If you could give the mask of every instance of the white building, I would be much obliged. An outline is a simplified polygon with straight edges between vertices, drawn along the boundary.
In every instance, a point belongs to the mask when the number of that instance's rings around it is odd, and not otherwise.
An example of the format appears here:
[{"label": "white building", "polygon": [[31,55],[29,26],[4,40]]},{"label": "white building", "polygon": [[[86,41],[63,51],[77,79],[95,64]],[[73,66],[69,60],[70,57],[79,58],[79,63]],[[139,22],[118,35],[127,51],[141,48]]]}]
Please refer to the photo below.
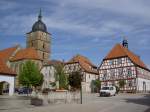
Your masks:
[{"label": "white building", "polygon": [[49,61],[46,65],[45,65],[42,67],[41,72],[42,73],[44,77],[44,81],[42,86],[43,90],[44,88],[48,88],[53,89],[53,86],[52,88],[51,83],[55,82],[55,66],[59,64],[63,64],[62,63],[61,61],[54,60]]},{"label": "white building", "polygon": [[3,61],[3,60],[0,59],[0,83],[8,83],[9,87],[9,94],[10,96],[14,94],[14,86],[16,73],[9,68],[8,67]]},{"label": "white building", "polygon": [[121,44],[116,44],[108,54],[103,60],[99,68],[100,79],[102,82],[102,86],[105,85],[114,85],[119,86],[119,82],[120,80],[124,80],[125,84],[125,86],[121,88],[121,90],[129,92],[139,92],[144,91],[142,92],[150,91],[150,71],[146,66],[141,60],[139,56],[136,55],[128,49],[128,44],[127,40],[123,40],[122,46]]},{"label": "white building", "polygon": [[91,85],[92,81],[98,79],[99,74],[98,76],[98,74],[97,67],[91,63],[89,59],[85,57],[80,55],[77,55],[74,57],[65,64],[65,70],[67,74],[71,73],[72,72],[81,71],[81,72],[83,75],[82,84],[82,88],[83,92],[91,92],[92,90]]}]

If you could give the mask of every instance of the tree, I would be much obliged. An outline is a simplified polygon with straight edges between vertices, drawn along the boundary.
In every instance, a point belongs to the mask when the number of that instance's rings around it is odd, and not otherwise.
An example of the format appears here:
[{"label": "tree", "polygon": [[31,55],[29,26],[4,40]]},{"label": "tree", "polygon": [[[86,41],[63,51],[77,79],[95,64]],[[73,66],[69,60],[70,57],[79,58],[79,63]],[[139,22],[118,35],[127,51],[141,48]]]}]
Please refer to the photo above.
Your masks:
[{"label": "tree", "polygon": [[26,61],[20,69],[19,78],[19,83],[24,86],[29,87],[35,87],[36,88],[38,86],[42,85],[43,81],[43,76],[40,72],[37,65],[33,62],[31,61]]},{"label": "tree", "polygon": [[81,72],[79,71],[75,71],[77,72],[71,72],[69,75],[69,85],[71,86],[72,90],[76,91],[74,90],[80,90],[80,97],[81,101],[80,99],[81,102],[80,102],[82,105],[82,77],[83,77]]},{"label": "tree", "polygon": [[120,80],[119,83],[119,87],[122,88],[125,86],[125,80]]},{"label": "tree", "polygon": [[[66,73],[65,75],[64,66],[63,64],[58,64],[54,66],[55,68],[55,77],[56,83],[58,82],[59,84],[59,89],[68,89],[68,79]],[[56,85],[57,85],[57,84],[56,84]]]},{"label": "tree", "polygon": [[77,71],[78,72],[73,72],[69,74],[69,84],[74,90],[82,88],[81,87],[82,76],[81,72]]},{"label": "tree", "polygon": [[98,93],[101,87],[101,81],[98,79],[94,80],[92,80],[91,85],[94,90],[95,90],[95,88]]}]

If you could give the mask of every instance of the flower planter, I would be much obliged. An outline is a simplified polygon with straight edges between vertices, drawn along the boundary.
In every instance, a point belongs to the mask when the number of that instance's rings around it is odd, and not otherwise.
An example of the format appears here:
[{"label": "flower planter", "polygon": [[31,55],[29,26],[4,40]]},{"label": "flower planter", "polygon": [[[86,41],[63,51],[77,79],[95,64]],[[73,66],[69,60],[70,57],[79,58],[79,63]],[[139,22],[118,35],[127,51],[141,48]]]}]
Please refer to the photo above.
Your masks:
[{"label": "flower planter", "polygon": [[40,106],[44,105],[43,104],[43,99],[35,98],[31,98],[31,105]]},{"label": "flower planter", "polygon": [[57,89],[56,92],[67,92],[69,90],[61,89]]}]

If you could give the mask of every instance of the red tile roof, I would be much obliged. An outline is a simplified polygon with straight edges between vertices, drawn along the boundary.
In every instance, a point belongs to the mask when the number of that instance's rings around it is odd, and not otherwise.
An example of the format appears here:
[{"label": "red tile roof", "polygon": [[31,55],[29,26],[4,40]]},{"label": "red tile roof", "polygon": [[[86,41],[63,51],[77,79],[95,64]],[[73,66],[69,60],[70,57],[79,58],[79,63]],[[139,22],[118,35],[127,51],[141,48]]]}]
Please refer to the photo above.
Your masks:
[{"label": "red tile roof", "polygon": [[92,64],[88,58],[80,55],[77,55],[74,57],[65,64],[78,63],[79,63],[82,68],[83,69],[87,72],[91,73],[98,74],[98,71],[96,70],[96,71],[92,69],[97,69],[98,68],[93,64]]},{"label": "red tile roof", "polygon": [[12,76],[16,76],[16,74],[12,69],[8,68],[8,67],[3,60],[0,60],[0,75],[7,75]]},{"label": "red tile roof", "polygon": [[55,65],[53,66],[61,64],[65,63],[59,60],[51,60],[49,61],[48,62],[46,65]]},{"label": "red tile roof", "polygon": [[4,61],[5,62],[9,60],[9,59],[17,49],[19,46],[13,46],[15,47],[8,48],[0,51],[0,59]]},{"label": "red tile roof", "polygon": [[43,60],[39,58],[41,57],[39,57],[37,51],[33,48],[25,48],[27,49],[22,49],[17,52],[15,56],[10,60],[12,61],[16,61],[26,59],[30,59],[39,60]]},{"label": "red tile roof", "polygon": [[126,56],[130,58],[133,63],[139,66],[148,70],[149,70],[146,66],[142,61],[139,56],[136,55],[132,52],[126,48],[119,44],[116,44],[104,59],[104,60],[109,59],[117,58],[122,57],[126,57]]}]

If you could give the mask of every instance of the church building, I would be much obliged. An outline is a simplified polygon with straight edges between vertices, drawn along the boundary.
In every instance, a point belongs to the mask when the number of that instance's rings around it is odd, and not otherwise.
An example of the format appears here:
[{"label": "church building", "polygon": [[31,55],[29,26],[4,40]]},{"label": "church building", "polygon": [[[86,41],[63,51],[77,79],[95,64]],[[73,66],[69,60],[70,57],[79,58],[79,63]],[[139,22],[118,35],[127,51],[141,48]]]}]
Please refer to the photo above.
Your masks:
[{"label": "church building", "polygon": [[125,38],[122,43],[122,45],[120,44],[116,44],[112,49],[106,56],[103,60],[99,68],[99,72],[101,83],[102,81],[102,86],[109,85],[114,85],[120,87],[121,85],[121,80],[124,83],[120,89],[120,90],[128,92],[145,92],[150,91],[150,71],[140,58],[140,57],[135,54],[131,51],[129,50],[128,46],[128,42]]},{"label": "church building", "polygon": [[42,22],[42,17],[41,10],[38,16],[38,20],[33,24],[32,29],[29,33],[26,34],[27,37],[26,42],[26,48],[23,48],[19,45],[8,48],[1,50],[0,51],[0,60],[4,60],[2,61],[7,65],[10,70],[11,68],[13,72],[14,70],[16,74],[17,74],[15,78],[15,87],[19,87],[18,79],[18,75],[20,70],[20,68],[24,62],[29,61],[29,60],[34,62],[38,66],[40,70],[44,64],[48,62],[50,55],[50,39],[51,41],[50,33],[48,33],[47,28],[43,21]]}]

